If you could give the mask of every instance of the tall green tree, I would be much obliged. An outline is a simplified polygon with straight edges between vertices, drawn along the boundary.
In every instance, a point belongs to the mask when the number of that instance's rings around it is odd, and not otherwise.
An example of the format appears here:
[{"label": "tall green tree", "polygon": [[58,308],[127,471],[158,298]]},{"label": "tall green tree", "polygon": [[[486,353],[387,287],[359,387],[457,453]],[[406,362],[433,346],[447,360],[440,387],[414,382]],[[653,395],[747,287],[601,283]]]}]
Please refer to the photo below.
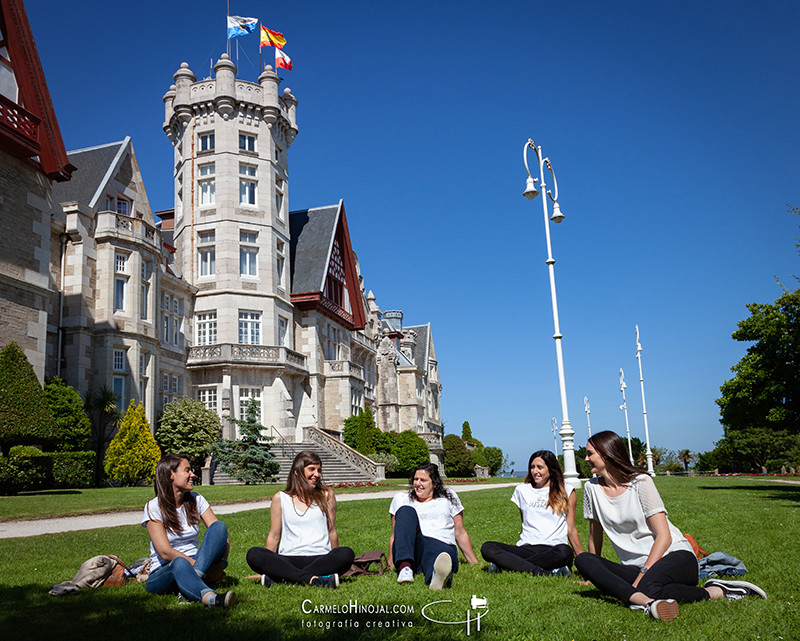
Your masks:
[{"label": "tall green tree", "polygon": [[392,452],[398,460],[398,474],[407,475],[415,468],[420,465],[429,461],[430,455],[427,445],[424,440],[417,434],[411,430],[405,430],[399,434],[394,442],[394,446]]},{"label": "tall green tree", "polygon": [[83,401],[77,390],[67,384],[57,376],[46,379],[44,390],[45,399],[57,425],[59,437],[55,450],[65,452],[84,451],[88,448],[88,440],[91,433],[91,423],[85,411]]},{"label": "tall green tree", "polygon": [[367,407],[360,411],[358,415],[355,415],[345,419],[343,429],[343,439],[345,443],[362,454],[369,456],[375,452],[380,440],[381,431],[376,427],[371,408]]},{"label": "tall green tree", "polygon": [[201,401],[183,397],[167,404],[160,418],[155,436],[163,452],[185,454],[191,458],[192,468],[196,475],[200,476],[201,469],[214,444],[221,438],[221,421],[216,413],[206,408]]},{"label": "tall green tree", "polygon": [[688,473],[689,469],[690,463],[694,460],[695,456],[689,449],[683,449],[678,452],[677,457],[684,465],[684,471]]},{"label": "tall green tree", "polygon": [[772,304],[749,303],[750,317],[739,322],[738,328],[732,335],[734,340],[751,343],[745,355],[732,369],[736,375],[721,386],[722,396],[716,401],[720,408],[720,421],[726,429],[726,437],[730,432],[759,428],[791,433],[800,433],[800,385],[797,380],[800,369],[800,289],[790,292],[786,292]]},{"label": "tall green tree", "polygon": [[132,400],[120,424],[119,430],[109,445],[105,456],[104,469],[110,479],[123,485],[134,485],[142,482],[149,483],[153,480],[157,463],[161,456],[161,452],[153,436],[142,403],[137,404]]},{"label": "tall green tree", "polygon": [[247,484],[267,483],[279,472],[280,464],[272,454],[269,442],[273,438],[263,436],[261,432],[266,429],[259,421],[260,405],[258,401],[251,398],[245,405],[245,419],[226,418],[239,426],[240,440],[220,440],[212,448],[214,455],[218,458],[220,466],[224,472]]},{"label": "tall green tree", "polygon": [[48,407],[41,387],[32,366],[20,347],[12,341],[0,351],[0,446],[3,456],[8,456],[10,448],[15,445],[37,445],[48,446],[55,443],[58,437],[57,425]]}]

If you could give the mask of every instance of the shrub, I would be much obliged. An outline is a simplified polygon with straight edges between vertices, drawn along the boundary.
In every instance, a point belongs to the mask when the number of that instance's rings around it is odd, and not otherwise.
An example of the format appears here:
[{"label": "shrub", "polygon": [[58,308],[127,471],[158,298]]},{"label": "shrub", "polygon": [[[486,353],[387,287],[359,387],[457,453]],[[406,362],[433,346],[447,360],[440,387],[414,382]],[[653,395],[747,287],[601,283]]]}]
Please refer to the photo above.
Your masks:
[{"label": "shrub", "polygon": [[358,415],[351,416],[344,421],[343,434],[343,439],[345,443],[359,452],[368,456],[372,454],[376,451],[378,442],[380,441],[382,432],[376,427],[371,409],[368,407],[361,410]]},{"label": "shrub", "polygon": [[218,458],[220,466],[224,472],[236,478],[246,484],[268,483],[278,472],[281,464],[272,455],[269,443],[272,437],[263,437],[260,431],[266,428],[259,422],[258,417],[260,410],[259,402],[254,399],[250,399],[246,402],[244,419],[227,418],[239,426],[241,438],[235,441],[227,440],[220,440],[212,448],[214,455]]},{"label": "shrub", "polygon": [[53,486],[52,460],[49,455],[34,447],[28,446],[15,446],[10,449],[10,455],[6,458],[0,459],[6,463],[4,473],[0,473],[0,477],[8,477],[1,479],[0,483],[8,483],[8,488],[3,488],[5,493],[16,493],[20,491],[31,491],[47,489]]},{"label": "shrub", "polygon": [[388,475],[396,473],[399,468],[399,462],[397,457],[393,454],[385,452],[375,452],[369,456],[370,459],[378,463],[383,463],[385,468],[385,474]]},{"label": "shrub", "polygon": [[209,409],[200,401],[187,398],[180,398],[167,405],[160,419],[156,433],[156,439],[163,452],[184,454],[190,457],[193,471],[199,476],[206,457],[210,455],[212,446],[221,438],[221,423],[217,414]]},{"label": "shrub", "polygon": [[91,423],[84,409],[84,404],[79,393],[73,388],[57,377],[53,377],[46,380],[43,392],[47,404],[56,424],[58,432],[58,442],[55,450],[62,451],[85,451],[91,431]]},{"label": "shrub", "polygon": [[410,474],[413,469],[419,465],[428,461],[430,457],[429,451],[426,443],[421,437],[411,430],[402,431],[398,436],[393,453],[396,457],[398,461],[398,466],[396,474],[403,476]]},{"label": "shrub", "polygon": [[443,440],[444,458],[445,474],[449,477],[471,477],[475,475],[474,464],[472,457],[466,448],[461,438],[454,434],[447,434]]},{"label": "shrub", "polygon": [[133,485],[143,481],[149,484],[153,479],[156,465],[161,455],[160,449],[151,433],[142,403],[137,406],[132,400],[122,421],[118,432],[111,442],[106,453],[104,469],[110,479],[123,485]]},{"label": "shrub", "polygon": [[94,469],[95,453],[90,451],[80,452],[56,452],[49,454],[53,462],[53,472],[54,488],[83,488],[92,486]]},{"label": "shrub", "polygon": [[0,351],[0,444],[3,454],[7,455],[11,446],[23,444],[34,444],[47,445],[53,443],[58,436],[55,423],[45,401],[40,384],[28,359],[16,343],[11,342]]},{"label": "shrub", "polygon": [[483,452],[487,465],[490,469],[490,476],[496,476],[507,464],[507,458],[499,447],[488,446],[483,449]]}]

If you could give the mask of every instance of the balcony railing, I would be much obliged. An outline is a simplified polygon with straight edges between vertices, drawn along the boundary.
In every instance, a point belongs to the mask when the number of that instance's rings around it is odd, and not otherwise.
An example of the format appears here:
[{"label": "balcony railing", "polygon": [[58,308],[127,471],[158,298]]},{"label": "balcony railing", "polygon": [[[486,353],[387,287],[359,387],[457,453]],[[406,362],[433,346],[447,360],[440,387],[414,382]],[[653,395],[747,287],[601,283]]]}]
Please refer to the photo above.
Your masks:
[{"label": "balcony railing", "polygon": [[189,349],[188,367],[193,367],[226,364],[251,365],[268,365],[288,367],[303,371],[307,370],[306,357],[302,354],[282,346],[245,345],[239,344],[222,343],[206,346],[194,346]]},{"label": "balcony railing", "polygon": [[41,150],[39,135],[40,119],[36,116],[15,103],[4,95],[0,94],[0,134],[10,142],[13,149],[17,154],[29,157],[39,155]]},{"label": "balcony railing", "polygon": [[360,380],[364,381],[364,372],[362,367],[356,364],[346,360],[340,360],[336,361],[325,361],[325,376],[351,376]]},{"label": "balcony railing", "polygon": [[357,344],[362,346],[374,352],[377,352],[378,346],[378,341],[369,337],[358,331],[353,331],[355,332],[351,332],[351,340]]}]

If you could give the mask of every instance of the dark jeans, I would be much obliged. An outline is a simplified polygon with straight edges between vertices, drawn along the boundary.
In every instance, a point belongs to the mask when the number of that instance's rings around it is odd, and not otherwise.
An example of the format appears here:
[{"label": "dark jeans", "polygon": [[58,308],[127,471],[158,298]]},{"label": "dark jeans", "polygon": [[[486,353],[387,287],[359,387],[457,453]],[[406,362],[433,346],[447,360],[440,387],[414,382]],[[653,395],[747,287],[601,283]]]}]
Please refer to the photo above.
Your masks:
[{"label": "dark jeans", "polygon": [[711,597],[704,588],[697,587],[698,577],[698,568],[697,561],[693,553],[686,551],[678,551],[667,554],[649,568],[635,589],[632,585],[640,570],[637,566],[623,565],[589,553],[580,554],[575,559],[575,566],[581,574],[603,592],[628,604],[633,593],[640,592],[652,599],[674,599],[681,603],[686,603],[707,600]]},{"label": "dark jeans", "polygon": [[274,581],[281,582],[303,584],[308,584],[313,576],[324,576],[334,574],[341,574],[350,569],[354,559],[354,551],[348,547],[338,547],[323,555],[299,556],[282,555],[262,547],[253,547],[247,552],[246,559],[249,566],[256,572],[260,574],[265,574]]},{"label": "dark jeans", "polygon": [[457,571],[459,559],[457,547],[434,538],[424,536],[421,531],[417,513],[412,506],[402,506],[395,514],[394,537],[392,549],[392,556],[395,567],[399,567],[402,562],[410,562],[415,572],[420,572],[424,574],[426,583],[430,584],[433,574],[433,564],[440,553],[445,552],[451,556],[453,573]]},{"label": "dark jeans", "polygon": [[552,545],[526,545],[519,546],[491,541],[486,541],[481,548],[481,554],[486,561],[494,563],[501,569],[540,575],[557,568],[572,566],[574,555],[571,546],[564,544]]}]

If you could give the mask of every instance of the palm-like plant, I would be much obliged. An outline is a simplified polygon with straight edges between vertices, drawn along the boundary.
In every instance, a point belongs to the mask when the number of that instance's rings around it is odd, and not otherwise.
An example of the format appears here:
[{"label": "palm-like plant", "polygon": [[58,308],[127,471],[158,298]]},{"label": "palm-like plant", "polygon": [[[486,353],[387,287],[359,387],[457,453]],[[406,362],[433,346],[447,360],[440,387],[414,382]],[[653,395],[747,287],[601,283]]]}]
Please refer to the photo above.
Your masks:
[{"label": "palm-like plant", "polygon": [[96,455],[95,464],[95,485],[99,485],[102,481],[103,465],[103,457],[107,446],[115,434],[120,417],[120,412],[117,405],[118,397],[112,390],[103,385],[97,393],[87,392],[84,402],[84,406],[91,422],[91,432],[90,443]]}]

